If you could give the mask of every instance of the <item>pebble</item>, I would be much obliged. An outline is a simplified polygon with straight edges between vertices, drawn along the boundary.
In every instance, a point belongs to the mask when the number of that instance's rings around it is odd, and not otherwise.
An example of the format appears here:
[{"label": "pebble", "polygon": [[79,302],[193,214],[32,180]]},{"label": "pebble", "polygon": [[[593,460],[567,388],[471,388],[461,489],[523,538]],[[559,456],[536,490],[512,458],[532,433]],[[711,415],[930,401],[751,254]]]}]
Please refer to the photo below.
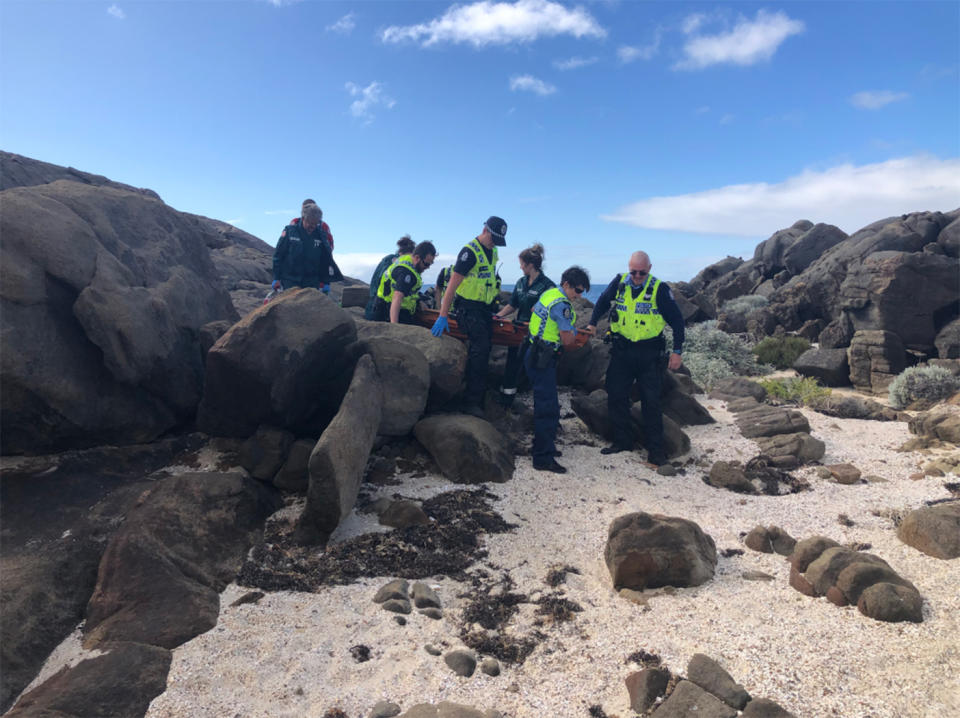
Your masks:
[{"label": "pebble", "polygon": [[384,602],[382,606],[383,609],[389,611],[402,614],[411,614],[411,605],[409,601],[405,599],[391,599]]},{"label": "pebble", "polygon": [[501,672],[501,668],[499,662],[495,658],[487,657],[481,663],[481,671],[485,674],[494,677],[499,676]]},{"label": "pebble", "polygon": [[369,715],[368,718],[392,718],[400,714],[401,710],[401,707],[395,703],[384,701],[380,701],[374,706]]},{"label": "pebble", "polygon": [[438,648],[431,644],[428,644],[424,646],[425,651],[431,655],[437,656],[441,655],[442,651]]},{"label": "pebble", "polygon": [[391,599],[399,599],[406,600],[409,592],[409,585],[407,581],[402,579],[397,579],[389,582],[380,588],[372,600],[377,603],[383,603]]},{"label": "pebble", "polygon": [[427,608],[419,610],[420,614],[428,617],[434,620],[439,620],[443,618],[443,613],[440,609],[436,608]]},{"label": "pebble", "polygon": [[416,608],[441,608],[441,603],[439,597],[433,589],[425,583],[421,582],[415,582],[412,587],[412,595]]},{"label": "pebble", "polygon": [[444,661],[453,672],[462,677],[468,677],[472,676],[476,668],[476,659],[472,652],[461,649],[457,649],[447,653],[444,657]]}]

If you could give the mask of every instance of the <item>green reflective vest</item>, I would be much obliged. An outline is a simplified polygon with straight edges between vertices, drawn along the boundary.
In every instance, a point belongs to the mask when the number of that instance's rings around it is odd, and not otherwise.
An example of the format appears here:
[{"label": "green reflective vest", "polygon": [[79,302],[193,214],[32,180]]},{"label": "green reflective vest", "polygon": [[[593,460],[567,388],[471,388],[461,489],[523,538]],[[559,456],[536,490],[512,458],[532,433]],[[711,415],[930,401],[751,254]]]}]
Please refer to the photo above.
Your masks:
[{"label": "green reflective vest", "polygon": [[476,238],[465,246],[475,254],[476,262],[459,286],[458,286],[455,294],[463,299],[488,304],[498,297],[499,289],[495,273],[495,269],[498,259],[497,247],[492,248],[492,256],[488,262],[482,243]]},{"label": "green reflective vest", "polygon": [[392,271],[399,266],[403,266],[413,272],[416,279],[415,283],[407,295],[406,293],[401,302],[401,308],[412,314],[416,312],[418,297],[418,291],[422,285],[422,278],[415,268],[411,255],[404,255],[397,258],[382,275],[377,296],[389,305],[392,301],[394,290],[392,280]]},{"label": "green reflective vest", "polygon": [[534,306],[529,325],[529,337],[536,338],[553,345],[559,346],[561,340],[559,326],[555,319],[551,315],[551,310],[557,303],[564,302],[571,306],[571,323],[576,322],[576,313],[571,302],[560,289],[553,287],[544,292]]},{"label": "green reflective vest", "polygon": [[646,282],[634,299],[628,273],[623,273],[614,303],[614,311],[611,315],[610,331],[634,342],[655,338],[662,333],[666,323],[659,310],[657,303],[657,294],[661,281],[649,274]]}]

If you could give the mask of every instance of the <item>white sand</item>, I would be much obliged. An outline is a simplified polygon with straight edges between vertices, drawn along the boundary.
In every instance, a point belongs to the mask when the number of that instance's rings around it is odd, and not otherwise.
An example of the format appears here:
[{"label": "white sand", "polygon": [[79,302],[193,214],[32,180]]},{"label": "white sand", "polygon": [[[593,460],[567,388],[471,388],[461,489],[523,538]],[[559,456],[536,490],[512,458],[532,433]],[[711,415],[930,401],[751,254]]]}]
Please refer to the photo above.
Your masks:
[{"label": "white sand", "polygon": [[[686,476],[660,477],[632,455],[601,456],[597,448],[570,443],[591,436],[577,418],[563,420],[563,462],[571,471],[563,476],[532,471],[528,457],[519,457],[512,481],[490,487],[503,518],[520,525],[514,532],[487,537],[488,561],[510,572],[520,593],[547,592],[544,576],[556,564],[572,564],[583,573],[567,577],[566,595],[584,607],[572,622],[544,628],[548,637],[521,666],[504,665],[501,676],[458,677],[423,647],[430,642],[446,650],[459,647],[457,618],[465,602],[456,595],[470,588],[448,579],[434,581],[446,615],[439,622],[414,613],[404,628],[370,599],[389,576],[309,593],[271,592],[257,604],[229,606],[249,589],[231,585],[222,596],[219,625],[176,650],[166,692],[152,701],[150,718],[242,716],[246,718],[320,716],[331,707],[341,707],[350,718],[365,718],[376,701],[387,699],[407,708],[419,702],[453,701],[514,716],[588,716],[587,707],[599,703],[609,715],[632,716],[623,680],[638,666],[625,664],[626,656],[641,649],[660,655],[671,670],[682,673],[696,651],[714,657],[754,696],[771,698],[802,718],[828,716],[848,718],[940,717],[960,715],[960,559],[943,562],[900,543],[890,520],[872,515],[871,510],[915,508],[925,500],[947,497],[940,478],[908,479],[926,457],[894,450],[910,437],[905,424],[836,419],[805,410],[814,435],[827,442],[825,463],[848,462],[889,482],[846,486],[819,479],[812,468],[801,470],[813,490],[783,497],[744,496],[706,486],[700,478],[706,469],[690,464]],[[777,524],[798,539],[821,533],[842,542],[866,542],[926,597],[923,624],[886,624],[797,592],[788,586],[788,565],[782,557],[751,552],[719,560],[715,579],[698,588],[651,592],[646,608],[615,595],[602,557],[608,526],[614,518],[639,509],[694,519],[723,548],[744,548],[739,535],[759,524]],[[689,429],[694,460],[747,459],[758,453],[755,443],[741,437],[722,403],[699,397],[719,423]],[[435,475],[384,488],[383,493],[423,497],[458,487]],[[336,541],[377,528],[374,518],[353,514],[335,534]],[[532,630],[533,606],[523,606],[510,625],[519,634]],[[348,652],[355,643],[370,646],[373,659],[357,664]],[[745,581],[740,575],[750,569],[773,574],[775,581]],[[856,525],[839,526],[837,514],[845,512]]]}]

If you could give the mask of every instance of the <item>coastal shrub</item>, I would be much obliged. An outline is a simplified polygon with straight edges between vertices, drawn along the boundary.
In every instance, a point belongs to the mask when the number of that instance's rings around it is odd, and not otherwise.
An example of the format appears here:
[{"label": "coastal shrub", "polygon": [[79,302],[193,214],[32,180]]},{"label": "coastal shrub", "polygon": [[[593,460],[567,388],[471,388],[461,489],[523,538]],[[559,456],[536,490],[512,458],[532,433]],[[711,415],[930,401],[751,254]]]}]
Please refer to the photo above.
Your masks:
[{"label": "coastal shrub", "polygon": [[820,385],[814,377],[783,377],[770,379],[762,379],[757,382],[767,390],[767,397],[774,403],[786,403],[804,406],[814,405],[820,400],[830,395],[832,390]]},{"label": "coastal shrub", "polygon": [[937,366],[919,366],[908,368],[896,377],[890,385],[888,390],[890,405],[896,409],[904,409],[918,400],[931,404],[949,397],[960,390],[960,377],[953,376],[948,369]]},{"label": "coastal shrub", "polygon": [[719,380],[731,376],[755,376],[769,373],[772,368],[760,364],[746,343],[736,336],[717,329],[717,321],[711,320],[687,328],[683,359],[695,382],[708,390]]},{"label": "coastal shrub", "polygon": [[752,350],[756,356],[759,363],[771,365],[778,369],[790,369],[798,357],[810,348],[810,343],[806,338],[795,336],[774,336],[763,339]]},{"label": "coastal shrub", "polygon": [[745,317],[752,312],[765,306],[768,304],[768,299],[762,295],[745,295],[728,300],[720,306],[719,313],[730,315],[741,315]]}]

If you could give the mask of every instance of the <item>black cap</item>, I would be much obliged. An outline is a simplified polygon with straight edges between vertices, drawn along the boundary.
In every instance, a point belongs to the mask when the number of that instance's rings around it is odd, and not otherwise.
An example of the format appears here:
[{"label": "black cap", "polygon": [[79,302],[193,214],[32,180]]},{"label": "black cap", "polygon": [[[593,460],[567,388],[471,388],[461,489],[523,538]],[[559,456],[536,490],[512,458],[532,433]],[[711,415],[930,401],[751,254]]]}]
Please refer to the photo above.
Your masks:
[{"label": "black cap", "polygon": [[505,236],[507,231],[507,225],[504,219],[495,216],[490,216],[484,224],[485,228],[491,233],[495,246],[506,246]]}]

